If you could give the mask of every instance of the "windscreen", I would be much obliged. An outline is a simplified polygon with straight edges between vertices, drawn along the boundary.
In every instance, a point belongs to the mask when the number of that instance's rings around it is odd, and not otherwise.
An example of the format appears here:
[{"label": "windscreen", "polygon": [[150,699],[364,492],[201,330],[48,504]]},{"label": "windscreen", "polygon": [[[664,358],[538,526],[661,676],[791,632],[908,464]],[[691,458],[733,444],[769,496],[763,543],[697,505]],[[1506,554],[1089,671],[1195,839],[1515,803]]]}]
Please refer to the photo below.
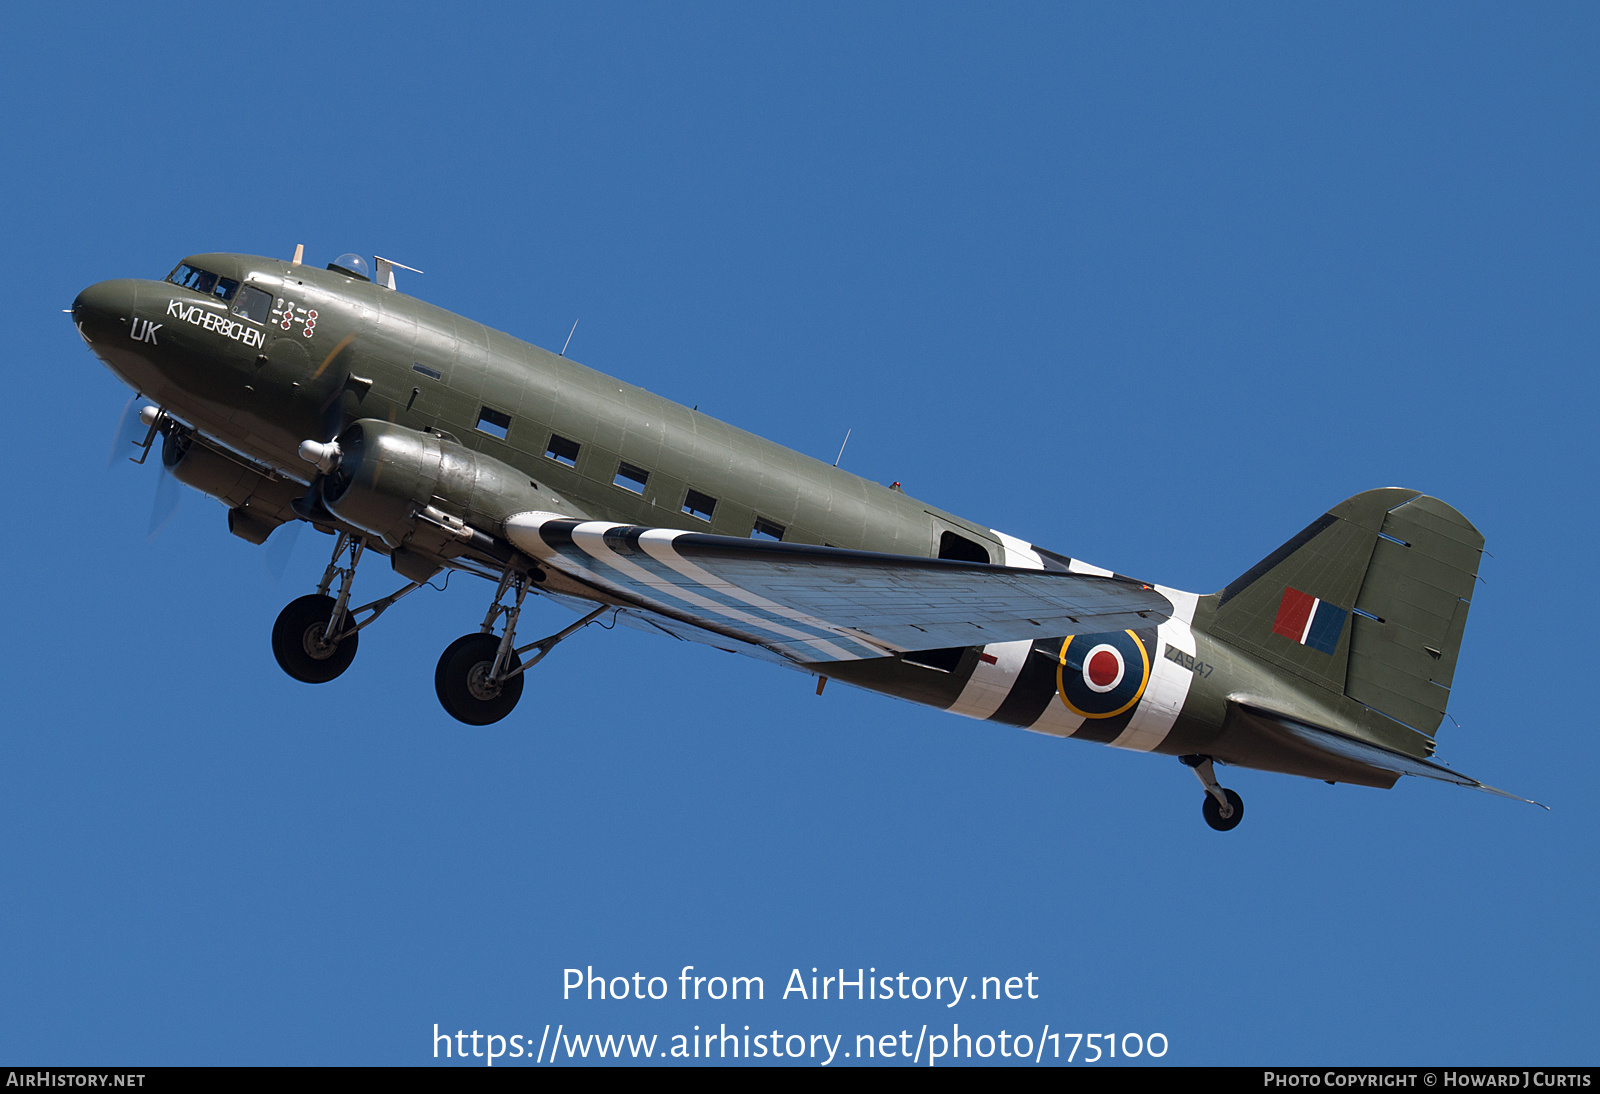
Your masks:
[{"label": "windscreen", "polygon": [[187,264],[181,263],[166,280],[179,286],[197,291],[224,301],[232,300],[239,287],[239,282]]}]

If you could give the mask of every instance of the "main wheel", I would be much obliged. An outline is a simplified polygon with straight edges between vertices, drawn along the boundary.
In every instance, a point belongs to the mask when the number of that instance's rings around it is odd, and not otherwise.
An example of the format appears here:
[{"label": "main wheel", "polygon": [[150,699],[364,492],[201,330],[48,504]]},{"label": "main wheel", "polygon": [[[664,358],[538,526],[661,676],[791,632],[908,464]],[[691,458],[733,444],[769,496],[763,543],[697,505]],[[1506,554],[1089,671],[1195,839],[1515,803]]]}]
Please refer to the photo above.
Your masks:
[{"label": "main wheel", "polygon": [[[310,594],[290,602],[279,615],[273,627],[271,641],[274,656],[285,672],[295,679],[309,683],[329,682],[339,676],[350,666],[357,652],[359,634],[353,633],[333,643],[324,642],[328,622],[337,603],[331,596]],[[342,615],[336,630],[348,624],[348,613]]]},{"label": "main wheel", "polygon": [[[520,673],[496,685],[489,685],[488,680],[501,639],[494,634],[474,633],[459,638],[446,649],[439,659],[435,679],[437,695],[446,712],[459,721],[471,725],[488,725],[507,717],[518,703],[524,686],[524,677]],[[520,659],[511,651],[506,666],[507,671],[520,667]]]},{"label": "main wheel", "polygon": [[1206,794],[1203,804],[1203,815],[1206,822],[1213,830],[1226,831],[1236,828],[1242,820],[1244,809],[1241,797],[1233,789],[1223,788],[1223,792],[1227,798],[1231,807],[1231,815],[1226,818],[1222,818],[1220,805],[1210,793]]}]

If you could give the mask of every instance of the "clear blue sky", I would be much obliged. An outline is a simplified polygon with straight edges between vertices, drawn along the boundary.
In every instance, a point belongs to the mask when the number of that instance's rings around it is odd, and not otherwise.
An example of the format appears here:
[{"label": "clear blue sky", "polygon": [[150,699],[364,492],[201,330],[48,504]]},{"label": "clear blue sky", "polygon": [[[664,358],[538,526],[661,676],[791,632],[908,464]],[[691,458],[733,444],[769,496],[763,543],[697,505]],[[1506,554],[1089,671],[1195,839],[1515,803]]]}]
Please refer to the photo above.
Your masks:
[{"label": "clear blue sky", "polygon": [[[1600,12],[1592,5],[515,5],[442,15],[432,5],[34,6],[4,15],[2,219],[11,453],[0,771],[0,1063],[412,1063],[430,1061],[432,1024],[450,1031],[689,1033],[694,1025],[848,1035],[916,1030],[1164,1032],[1175,1063],[1596,1063],[1596,749],[1594,448]],[[788,672],[623,630],[585,632],[538,666],[515,717],[485,730],[449,721],[431,694],[437,654],[481,619],[489,589],[468,580],[406,601],[365,634],[351,672],[317,688],[284,677],[266,643],[278,608],[314,585],[327,546],[307,532],[277,583],[213,501],[191,493],[161,537],[146,543],[154,468],[104,468],[124,392],[59,314],[83,285],[112,276],[161,276],[192,251],[293,252],[321,264],[350,249],[422,267],[404,291],[557,349],[576,318],[573,358],[828,460],[851,428],[846,467],[1027,540],[1144,578],[1203,592],[1220,587],[1340,498],[1377,485],[1415,486],[1457,505],[1489,541],[1439,756],[1467,773],[1552,805],[1552,812],[1412,779],[1387,792],[1229,770],[1250,816],[1228,836],[1202,825],[1198,783],[1175,761],[995,728]],[[814,1003],[775,999],[793,967],[936,976],[1037,975],[1041,999],[1000,1004]],[[561,969],[591,965],[609,975],[763,975],[762,1004],[562,1002]],[[572,617],[542,605],[523,626],[556,630]],[[355,588],[378,596],[391,576],[372,565]]]}]

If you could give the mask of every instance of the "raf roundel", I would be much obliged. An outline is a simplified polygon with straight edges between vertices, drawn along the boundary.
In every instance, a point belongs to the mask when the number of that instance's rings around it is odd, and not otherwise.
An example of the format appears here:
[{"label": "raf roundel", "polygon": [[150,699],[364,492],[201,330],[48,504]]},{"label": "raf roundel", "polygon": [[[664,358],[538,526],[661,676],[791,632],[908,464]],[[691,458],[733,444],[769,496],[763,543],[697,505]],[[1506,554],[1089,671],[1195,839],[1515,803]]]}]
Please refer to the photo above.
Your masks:
[{"label": "raf roundel", "polygon": [[1069,636],[1062,643],[1057,672],[1058,692],[1063,703],[1075,713],[1090,719],[1109,718],[1127,711],[1139,701],[1148,683],[1151,669],[1148,653],[1143,643],[1132,630],[1105,634]]}]

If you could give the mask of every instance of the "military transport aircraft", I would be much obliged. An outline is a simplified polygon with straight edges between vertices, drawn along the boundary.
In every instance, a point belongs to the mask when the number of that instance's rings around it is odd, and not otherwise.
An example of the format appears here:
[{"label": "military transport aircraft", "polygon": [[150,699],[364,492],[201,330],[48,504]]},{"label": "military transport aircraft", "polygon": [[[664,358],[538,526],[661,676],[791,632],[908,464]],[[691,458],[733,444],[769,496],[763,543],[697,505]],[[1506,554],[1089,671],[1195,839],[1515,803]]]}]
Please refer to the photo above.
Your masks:
[{"label": "military transport aircraft", "polygon": [[[1471,601],[1483,538],[1455,508],[1411,489],[1374,489],[1338,504],[1219,592],[1203,596],[1136,580],[1003,534],[791,450],[397,291],[394,260],[344,255],[320,270],[304,264],[301,246],[291,261],[224,252],[186,257],[164,280],[110,279],[83,290],[69,312],[88,347],[144,400],[138,463],[161,437],[161,462],[176,479],[224,502],[230,532],[258,545],[286,523],[303,520],[336,539],[318,589],[289,603],[275,622],[270,645],[281,667],[298,681],[328,683],[351,665],[362,629],[446,567],[486,577],[496,589],[480,629],[449,644],[435,670],[436,693],[448,714],[469,725],[496,723],[516,707],[527,670],[578,629],[603,618],[753,657],[828,678],[993,722],[1180,758],[1204,784],[1203,818],[1218,831],[1236,827],[1244,812],[1239,794],[1218,784],[1213,762],[1388,789],[1404,774],[1502,793],[1431,761]],[[530,592],[577,610],[582,617],[559,633],[519,646],[518,615]],[[393,593],[353,607],[352,579],[367,552],[383,555],[404,583]]]}]

